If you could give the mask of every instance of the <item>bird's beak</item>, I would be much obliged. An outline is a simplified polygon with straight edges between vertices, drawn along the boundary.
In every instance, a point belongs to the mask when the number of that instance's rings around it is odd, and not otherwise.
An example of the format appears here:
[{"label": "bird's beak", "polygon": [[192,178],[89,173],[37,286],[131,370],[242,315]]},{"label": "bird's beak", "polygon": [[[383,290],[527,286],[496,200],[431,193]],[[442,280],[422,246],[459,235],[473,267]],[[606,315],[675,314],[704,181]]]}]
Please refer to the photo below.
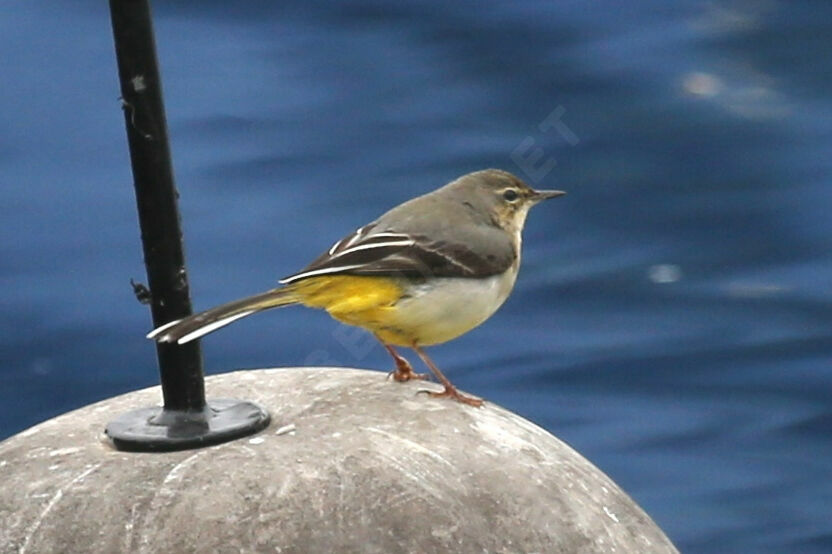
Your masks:
[{"label": "bird's beak", "polygon": [[565,191],[555,190],[541,190],[539,191],[535,191],[534,194],[533,199],[537,202],[565,195],[566,193]]}]

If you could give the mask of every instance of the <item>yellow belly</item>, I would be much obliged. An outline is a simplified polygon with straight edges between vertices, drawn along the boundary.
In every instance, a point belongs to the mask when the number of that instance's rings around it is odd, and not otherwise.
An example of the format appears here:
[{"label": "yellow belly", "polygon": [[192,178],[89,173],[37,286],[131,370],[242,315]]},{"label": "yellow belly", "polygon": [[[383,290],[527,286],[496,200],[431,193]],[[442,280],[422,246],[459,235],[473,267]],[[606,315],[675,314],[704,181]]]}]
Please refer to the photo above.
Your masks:
[{"label": "yellow belly", "polygon": [[[397,279],[382,277],[337,275],[314,277],[302,280],[289,286],[299,302],[308,307],[324,309],[335,319],[348,324],[361,327],[379,335],[387,329],[395,318],[395,305],[403,295],[403,288]],[[403,336],[394,344],[409,345],[413,342],[410,336]]]},{"label": "yellow belly", "polygon": [[510,271],[503,275],[482,279],[435,278],[426,283],[417,283],[401,278],[338,275],[313,277],[289,285],[297,301],[306,306],[325,309],[332,317],[345,323],[367,329],[389,344],[404,346],[438,344],[455,338],[474,328],[490,317],[509,295],[517,273]]}]

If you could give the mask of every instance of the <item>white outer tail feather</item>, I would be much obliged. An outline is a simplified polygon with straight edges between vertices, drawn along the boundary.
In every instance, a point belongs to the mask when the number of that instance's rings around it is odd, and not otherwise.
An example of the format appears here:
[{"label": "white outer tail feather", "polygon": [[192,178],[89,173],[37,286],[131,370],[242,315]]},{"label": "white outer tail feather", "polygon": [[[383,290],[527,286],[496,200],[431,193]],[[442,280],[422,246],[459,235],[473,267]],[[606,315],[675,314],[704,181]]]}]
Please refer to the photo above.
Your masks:
[{"label": "white outer tail feather", "polygon": [[250,310],[231,315],[213,322],[187,334],[178,339],[176,342],[181,345],[196,339],[213,331],[229,324],[237,320],[252,314],[259,310]]},{"label": "white outer tail feather", "polygon": [[[176,341],[177,344],[184,344],[201,337],[217,329],[227,325],[238,319],[245,317],[254,313],[259,310],[250,310],[231,315],[213,322],[191,332],[183,336]],[[154,339],[160,342],[172,342],[174,341],[164,335],[165,331],[182,321],[184,318],[171,321],[153,330],[145,336],[149,339]]]},{"label": "white outer tail feather", "polygon": [[146,338],[150,339],[154,339],[166,330],[183,320],[181,319],[177,319],[156,328],[147,334]]}]

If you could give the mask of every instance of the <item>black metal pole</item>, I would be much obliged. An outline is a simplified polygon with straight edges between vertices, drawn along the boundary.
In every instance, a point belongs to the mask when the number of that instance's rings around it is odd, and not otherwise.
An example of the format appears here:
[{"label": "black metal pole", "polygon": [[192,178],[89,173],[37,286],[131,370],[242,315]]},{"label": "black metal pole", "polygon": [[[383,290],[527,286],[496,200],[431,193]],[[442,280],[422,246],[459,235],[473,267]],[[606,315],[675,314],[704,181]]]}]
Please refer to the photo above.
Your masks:
[{"label": "black metal pole", "polygon": [[[109,0],[125,120],[138,209],[144,255],[150,289],[150,301],[154,327],[191,314],[191,308],[175,189],[149,3],[145,0]],[[253,403],[231,400],[218,400],[206,404],[200,347],[198,340],[184,345],[156,343],[164,405],[164,409],[148,408],[125,414],[108,425],[106,431],[117,447],[126,450],[176,450],[217,443],[255,432],[269,424],[269,414]]]},{"label": "black metal pole", "polygon": [[[110,7],[126,127],[132,165],[144,256],[151,295],[151,308],[154,327],[189,315],[191,311],[188,282],[185,267],[180,224],[167,132],[167,128],[149,6],[146,0],[110,0]],[[205,405],[205,397],[200,346],[198,340],[181,346],[156,342],[165,408],[177,410],[201,410]]]}]

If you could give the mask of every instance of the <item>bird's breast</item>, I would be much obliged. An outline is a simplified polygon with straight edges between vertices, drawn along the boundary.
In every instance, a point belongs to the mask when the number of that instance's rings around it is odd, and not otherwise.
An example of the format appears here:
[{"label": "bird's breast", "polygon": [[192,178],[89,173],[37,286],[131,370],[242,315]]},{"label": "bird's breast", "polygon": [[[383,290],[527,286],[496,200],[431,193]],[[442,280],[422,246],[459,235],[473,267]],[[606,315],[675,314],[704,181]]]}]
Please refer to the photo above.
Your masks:
[{"label": "bird's breast", "polygon": [[502,274],[481,278],[433,278],[424,282],[407,286],[404,295],[389,312],[388,328],[376,332],[382,339],[397,345],[408,346],[415,342],[420,345],[438,344],[451,340],[473,329],[493,315],[509,296],[516,279],[517,271],[512,267]]}]

